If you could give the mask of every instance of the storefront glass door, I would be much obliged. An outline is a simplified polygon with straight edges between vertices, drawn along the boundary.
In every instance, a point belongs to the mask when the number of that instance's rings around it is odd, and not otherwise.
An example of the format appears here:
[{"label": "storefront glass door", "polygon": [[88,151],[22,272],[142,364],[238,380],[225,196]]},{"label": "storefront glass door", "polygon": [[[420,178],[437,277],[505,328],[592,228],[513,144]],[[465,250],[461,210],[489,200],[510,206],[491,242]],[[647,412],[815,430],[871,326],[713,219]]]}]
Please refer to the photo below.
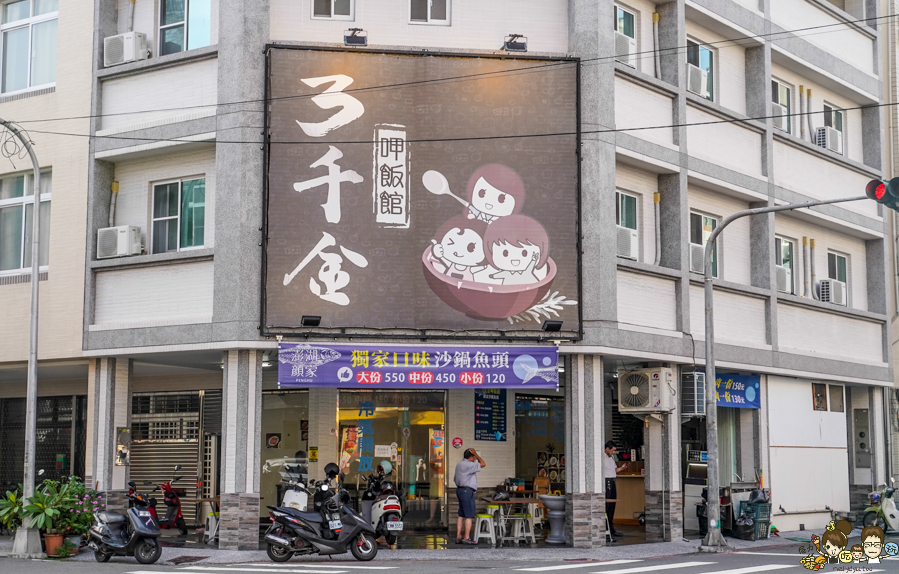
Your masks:
[{"label": "storefront glass door", "polygon": [[516,394],[515,400],[516,458],[516,476],[529,482],[539,477],[549,478],[551,491],[565,492],[565,466],[566,462],[564,437],[565,431],[565,405],[563,397],[536,396]]},{"label": "storefront glass door", "polygon": [[260,494],[263,500],[260,506],[260,516],[268,516],[267,506],[281,504],[284,485],[282,480],[290,479],[308,482],[308,413],[309,393],[305,391],[282,392],[264,392],[262,396],[261,438],[263,442],[260,454],[261,471],[260,476]]},{"label": "storefront glass door", "polygon": [[446,523],[445,392],[383,391],[372,392],[356,391],[339,391],[338,465],[346,475],[345,483],[349,491],[359,497],[366,487],[362,477],[376,472],[377,466],[384,461],[389,461],[395,470],[391,476],[403,502],[405,529],[446,528]]}]

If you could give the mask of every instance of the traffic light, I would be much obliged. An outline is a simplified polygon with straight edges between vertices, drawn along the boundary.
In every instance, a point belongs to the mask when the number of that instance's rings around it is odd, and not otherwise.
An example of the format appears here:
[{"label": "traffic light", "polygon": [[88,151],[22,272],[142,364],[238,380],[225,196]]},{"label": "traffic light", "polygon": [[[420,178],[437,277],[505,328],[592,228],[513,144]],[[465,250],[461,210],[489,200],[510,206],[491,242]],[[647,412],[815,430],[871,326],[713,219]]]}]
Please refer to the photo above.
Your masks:
[{"label": "traffic light", "polygon": [[879,180],[871,180],[866,187],[866,196],[893,210],[899,211],[899,178],[894,178],[886,182]]}]

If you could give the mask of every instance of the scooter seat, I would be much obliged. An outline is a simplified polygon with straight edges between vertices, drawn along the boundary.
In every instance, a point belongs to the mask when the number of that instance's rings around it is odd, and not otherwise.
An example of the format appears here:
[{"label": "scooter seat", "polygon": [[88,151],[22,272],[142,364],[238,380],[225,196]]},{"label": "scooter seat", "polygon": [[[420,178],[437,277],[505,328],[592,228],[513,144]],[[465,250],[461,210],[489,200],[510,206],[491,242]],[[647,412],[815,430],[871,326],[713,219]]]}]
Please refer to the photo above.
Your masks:
[{"label": "scooter seat", "polygon": [[306,512],[287,507],[282,507],[278,509],[278,510],[310,522],[314,522],[318,523],[323,521],[321,514],[314,512]]},{"label": "scooter seat", "polygon": [[126,516],[117,513],[102,511],[98,513],[98,518],[103,522],[107,524],[115,524],[122,523],[126,521]]}]

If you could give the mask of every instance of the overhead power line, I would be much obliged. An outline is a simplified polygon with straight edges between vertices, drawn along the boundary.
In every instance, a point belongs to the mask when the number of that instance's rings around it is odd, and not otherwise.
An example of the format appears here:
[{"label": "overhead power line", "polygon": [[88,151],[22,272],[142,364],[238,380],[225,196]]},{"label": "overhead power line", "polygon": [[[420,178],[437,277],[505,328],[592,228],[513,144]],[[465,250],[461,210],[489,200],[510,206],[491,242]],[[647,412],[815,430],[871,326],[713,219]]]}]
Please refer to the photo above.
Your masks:
[{"label": "overhead power line", "polygon": [[[505,76],[539,72],[558,67],[575,65],[579,62],[568,60],[559,60],[536,65],[512,69],[398,83],[345,89],[341,92],[349,94],[355,93],[395,89],[417,85],[436,84],[447,82],[468,81],[489,77]],[[139,114],[182,111],[218,107],[224,107],[265,103],[265,98],[216,103],[111,113],[24,120],[19,120],[20,124],[114,117],[119,116],[134,116]],[[737,42],[788,35],[796,35],[801,38],[826,33],[838,32],[843,30],[834,30],[800,35],[796,33],[844,26],[894,18],[899,14],[888,15],[780,31],[763,34],[757,34],[700,43],[704,46],[717,46],[729,43],[733,45],[722,47],[742,47]],[[580,59],[579,64],[594,64],[634,56],[644,59],[652,58],[657,53],[684,52],[689,48],[685,45],[631,53]],[[308,99],[320,94],[301,94],[268,99],[269,103],[283,100]],[[217,111],[217,115],[225,115],[237,113],[260,113],[265,110],[237,110],[235,111]]]}]

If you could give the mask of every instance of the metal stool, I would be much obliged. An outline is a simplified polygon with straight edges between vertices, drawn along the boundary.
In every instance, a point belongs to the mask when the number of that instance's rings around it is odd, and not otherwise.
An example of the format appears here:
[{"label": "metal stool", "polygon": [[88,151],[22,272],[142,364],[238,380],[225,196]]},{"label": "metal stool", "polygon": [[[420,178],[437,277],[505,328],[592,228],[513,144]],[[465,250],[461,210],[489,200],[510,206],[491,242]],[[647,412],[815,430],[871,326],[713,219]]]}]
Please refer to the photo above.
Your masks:
[{"label": "metal stool", "polygon": [[533,517],[528,513],[512,515],[516,519],[513,528],[513,537],[524,539],[526,542],[529,538],[531,543],[536,543],[536,538],[534,534]]},{"label": "metal stool", "polygon": [[[475,528],[474,541],[478,542],[482,533],[489,538],[492,544],[496,545],[496,538],[494,528],[494,519],[492,514],[477,514],[476,517],[477,520]],[[482,531],[482,525],[486,525],[487,527],[486,531]]]}]

